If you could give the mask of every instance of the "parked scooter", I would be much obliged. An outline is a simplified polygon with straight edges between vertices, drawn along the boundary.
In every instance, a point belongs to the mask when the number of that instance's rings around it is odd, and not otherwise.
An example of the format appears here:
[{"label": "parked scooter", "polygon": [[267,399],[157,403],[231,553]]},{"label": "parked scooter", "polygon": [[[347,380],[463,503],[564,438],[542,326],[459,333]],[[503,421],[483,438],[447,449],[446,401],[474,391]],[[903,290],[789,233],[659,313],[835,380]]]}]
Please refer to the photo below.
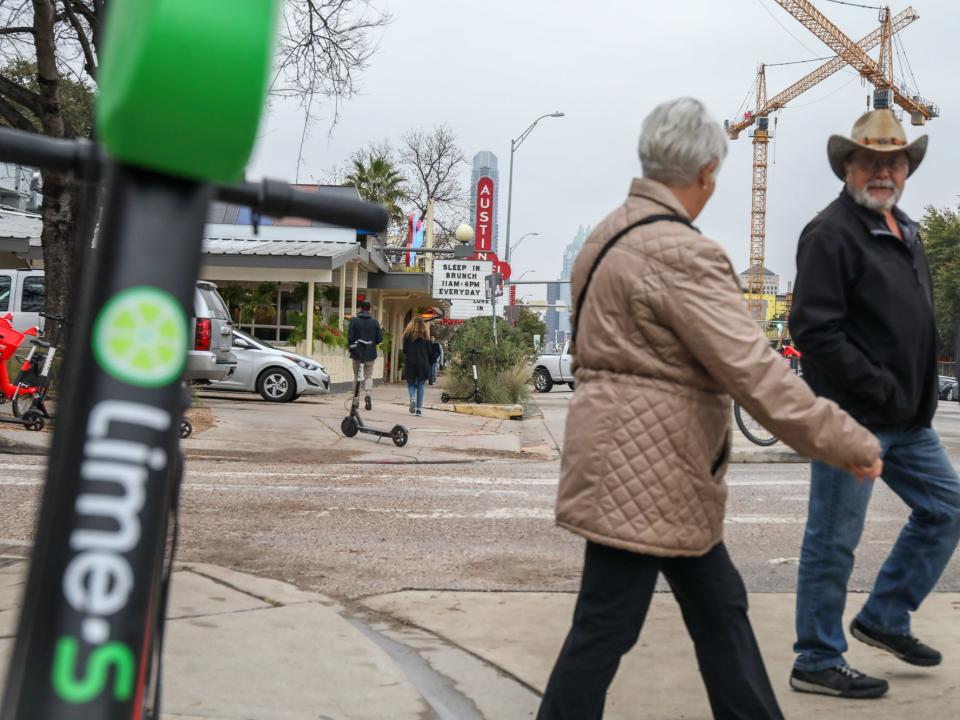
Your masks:
[{"label": "parked scooter", "polygon": [[444,391],[441,395],[441,402],[446,403],[452,400],[458,400],[471,401],[478,404],[483,403],[482,395],[479,384],[476,362],[476,358],[479,353],[476,349],[466,351],[471,360],[473,382],[474,384],[474,389],[472,394],[464,397],[453,397],[448,393]]},{"label": "parked scooter", "polygon": [[[360,433],[375,435],[379,438],[390,437],[397,447],[402,447],[408,442],[408,430],[402,425],[396,425],[389,431],[372,428],[364,424],[359,412],[360,400],[360,389],[364,379],[362,362],[359,362],[354,387],[354,394],[352,400],[350,414],[341,421],[341,432],[350,439]],[[357,340],[355,344],[350,346],[351,351],[356,350],[360,344],[367,345],[373,343],[369,341]]]},{"label": "parked scooter", "polygon": [[47,421],[51,421],[55,418],[48,412],[45,401],[51,385],[52,378],[51,371],[66,321],[64,317],[41,312],[40,315],[46,319],[43,338],[30,338],[31,348],[22,365],[15,383],[16,389],[12,401],[14,415],[21,418],[28,430],[38,431],[43,429]]}]

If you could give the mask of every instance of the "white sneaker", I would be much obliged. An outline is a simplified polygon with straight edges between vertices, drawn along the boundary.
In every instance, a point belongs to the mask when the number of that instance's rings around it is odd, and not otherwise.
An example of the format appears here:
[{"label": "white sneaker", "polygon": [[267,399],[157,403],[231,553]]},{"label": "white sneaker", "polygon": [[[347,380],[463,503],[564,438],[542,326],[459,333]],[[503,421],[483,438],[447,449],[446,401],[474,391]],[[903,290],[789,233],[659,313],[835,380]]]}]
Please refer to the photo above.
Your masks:
[{"label": "white sneaker", "polygon": [[411,400],[409,404],[409,411],[412,415],[416,412],[416,404],[415,400]]}]

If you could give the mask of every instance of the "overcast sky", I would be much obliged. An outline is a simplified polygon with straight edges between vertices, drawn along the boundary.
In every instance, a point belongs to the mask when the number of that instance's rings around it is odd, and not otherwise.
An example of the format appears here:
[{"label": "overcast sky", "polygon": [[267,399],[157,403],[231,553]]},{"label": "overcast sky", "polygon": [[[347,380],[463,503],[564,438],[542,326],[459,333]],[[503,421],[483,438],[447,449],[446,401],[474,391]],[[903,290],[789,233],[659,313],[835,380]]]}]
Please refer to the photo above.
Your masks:
[{"label": "overcast sky", "polygon": [[[371,142],[389,139],[396,146],[403,131],[449,123],[469,161],[477,151],[492,150],[500,160],[500,244],[504,242],[510,141],[540,115],[560,109],[567,117],[544,119],[515,155],[512,231],[514,241],[528,231],[540,234],[526,239],[513,256],[514,275],[534,269],[526,280],[559,278],[563,250],[582,225],[593,225],[624,200],[631,178],[641,173],[635,147],[642,119],[659,102],[685,94],[703,99],[717,120],[733,117],[754,83],[757,65],[829,56],[827,47],[772,0],[573,1],[569,0],[371,0],[395,18],[378,36],[379,49],[360,78],[361,93],[345,104],[336,128],[322,120],[313,126],[304,153],[301,180],[317,177]],[[785,281],[793,277],[796,240],[804,224],[839,192],[840,184],[828,168],[824,146],[830,133],[848,134],[871,90],[849,67],[796,99],[779,113],[776,137],[770,148],[766,264]],[[957,207],[960,187],[956,160],[960,146],[960,7],[955,0],[912,0],[920,19],[899,34],[919,91],[940,106],[942,115],[921,129],[906,125],[908,139],[929,132],[931,145],[922,167],[909,179],[901,207],[918,220],[926,205]],[[751,164],[751,139],[745,134],[732,144],[718,180],[718,190],[696,224],[725,247],[738,271],[746,268],[749,237]],[[294,180],[303,117],[294,105],[276,105],[264,125],[251,173]],[[878,27],[877,11],[817,0],[816,6],[854,40]],[[816,67],[817,63],[767,68],[770,97]],[[463,166],[464,184],[469,184],[470,165]],[[895,15],[908,5],[891,6]]]}]

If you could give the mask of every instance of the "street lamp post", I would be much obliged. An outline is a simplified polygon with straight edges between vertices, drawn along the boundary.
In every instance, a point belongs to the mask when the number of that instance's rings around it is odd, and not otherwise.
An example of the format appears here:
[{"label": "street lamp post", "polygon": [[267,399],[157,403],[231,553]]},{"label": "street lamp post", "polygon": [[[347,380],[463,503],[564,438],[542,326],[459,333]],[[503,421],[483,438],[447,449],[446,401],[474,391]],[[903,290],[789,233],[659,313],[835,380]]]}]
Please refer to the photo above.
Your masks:
[{"label": "street lamp post", "polygon": [[506,262],[509,263],[509,258],[511,257],[512,251],[516,249],[522,242],[526,237],[531,236],[539,236],[539,232],[528,232],[521,236],[519,240],[510,247],[508,247],[505,259]]},{"label": "street lamp post", "polygon": [[506,234],[506,251],[504,261],[509,264],[510,254],[510,233],[512,201],[512,188],[513,174],[514,154],[516,150],[530,134],[539,122],[541,120],[548,117],[563,117],[564,113],[555,110],[555,112],[540,116],[523,131],[518,138],[511,140],[511,149],[508,188],[508,200]]}]

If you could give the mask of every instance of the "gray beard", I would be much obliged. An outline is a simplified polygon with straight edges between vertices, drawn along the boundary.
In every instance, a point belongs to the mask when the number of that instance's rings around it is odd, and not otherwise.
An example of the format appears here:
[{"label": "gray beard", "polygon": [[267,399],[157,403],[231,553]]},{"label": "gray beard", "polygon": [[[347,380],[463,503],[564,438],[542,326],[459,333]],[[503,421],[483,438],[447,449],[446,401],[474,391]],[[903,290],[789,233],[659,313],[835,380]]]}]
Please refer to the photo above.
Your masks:
[{"label": "gray beard", "polygon": [[886,201],[879,201],[873,198],[866,186],[861,191],[856,191],[847,183],[847,189],[850,195],[858,204],[876,212],[883,212],[891,209],[897,204],[903,192],[891,183],[888,187],[893,193]]}]

